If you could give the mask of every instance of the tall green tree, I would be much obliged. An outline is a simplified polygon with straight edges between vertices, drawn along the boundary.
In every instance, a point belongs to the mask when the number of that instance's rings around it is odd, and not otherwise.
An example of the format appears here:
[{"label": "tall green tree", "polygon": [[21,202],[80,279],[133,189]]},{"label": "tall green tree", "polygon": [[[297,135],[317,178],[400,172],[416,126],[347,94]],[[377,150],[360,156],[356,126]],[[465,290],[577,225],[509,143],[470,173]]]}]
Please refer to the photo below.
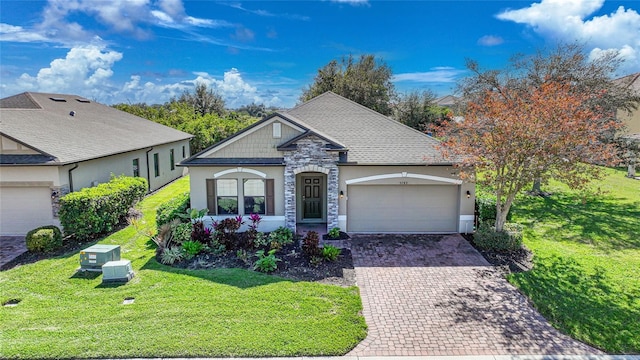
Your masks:
[{"label": "tall green tree", "polygon": [[404,124],[420,131],[429,132],[434,127],[440,126],[443,122],[452,120],[452,112],[445,107],[439,106],[436,103],[437,97],[433,92],[429,91],[418,92],[413,90],[412,92],[399,96],[398,101],[394,109],[392,117],[396,120]]},{"label": "tall green tree", "polygon": [[392,75],[392,70],[384,61],[376,59],[375,55],[365,54],[356,59],[351,55],[344,57],[339,61],[333,60],[319,69],[313,83],[303,90],[300,100],[304,102],[313,98],[325,92],[330,91],[342,96],[385,115],[391,115],[392,111],[391,103],[395,97],[395,87],[391,81]]},{"label": "tall green tree", "polygon": [[176,101],[188,104],[194,108],[196,112],[202,116],[209,114],[216,114],[221,116],[225,114],[225,102],[221,95],[216,92],[212,89],[208,87],[205,83],[201,82],[197,83],[193,92],[185,90]]}]

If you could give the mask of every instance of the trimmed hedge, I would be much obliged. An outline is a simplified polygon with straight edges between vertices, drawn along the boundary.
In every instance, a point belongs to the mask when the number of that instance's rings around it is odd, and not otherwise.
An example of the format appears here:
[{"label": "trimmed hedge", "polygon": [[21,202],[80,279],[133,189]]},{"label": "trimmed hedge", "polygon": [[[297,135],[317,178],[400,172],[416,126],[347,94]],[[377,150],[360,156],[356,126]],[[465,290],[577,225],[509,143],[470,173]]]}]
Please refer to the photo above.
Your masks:
[{"label": "trimmed hedge", "polygon": [[91,237],[112,231],[127,215],[128,211],[135,203],[143,198],[147,191],[147,180],[143,178],[121,176],[112,178],[109,182],[90,188],[86,188],[76,192],[69,193],[60,199],[60,210],[59,215],[65,234],[72,235],[82,239]]},{"label": "trimmed hedge", "polygon": [[174,219],[179,218],[179,214],[180,215],[186,214],[186,210],[189,208],[190,202],[190,196],[188,192],[186,192],[176,196],[171,200],[167,202],[162,204],[157,208],[156,213],[156,224],[158,227],[164,224],[168,223]]},{"label": "trimmed hedge", "polygon": [[60,248],[63,243],[61,230],[56,226],[51,225],[39,227],[28,232],[26,236],[26,245],[28,250],[32,252],[51,252]]},{"label": "trimmed hedge", "polygon": [[495,231],[495,227],[485,223],[480,225],[478,230],[474,233],[474,242],[479,248],[487,250],[508,251],[513,251],[518,249],[522,246],[523,240],[523,230],[522,225],[514,223],[505,223],[503,231],[499,232]]}]

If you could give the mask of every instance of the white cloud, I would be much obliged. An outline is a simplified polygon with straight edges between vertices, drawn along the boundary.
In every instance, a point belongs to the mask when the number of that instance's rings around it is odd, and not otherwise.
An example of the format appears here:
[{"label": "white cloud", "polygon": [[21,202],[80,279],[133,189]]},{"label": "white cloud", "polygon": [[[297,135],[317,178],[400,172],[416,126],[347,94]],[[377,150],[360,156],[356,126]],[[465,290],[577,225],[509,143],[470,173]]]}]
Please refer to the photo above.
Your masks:
[{"label": "white cloud", "polygon": [[136,75],[131,77],[130,81],[126,82],[122,88],[111,101],[114,102],[131,102],[162,103],[167,101],[172,97],[177,97],[186,90],[193,91],[197,83],[203,83],[222,96],[228,108],[235,108],[252,102],[259,103],[263,103],[267,106],[281,106],[282,102],[278,93],[273,93],[261,94],[256,86],[252,85],[243,79],[242,75],[237,69],[233,68],[224,73],[221,79],[217,78],[206,72],[194,72],[195,77],[191,79],[169,84],[154,83],[152,82],[141,83],[141,77]]},{"label": "white cloud", "polygon": [[368,0],[329,0],[332,2],[343,4],[348,4],[354,6],[368,6],[370,5]]},{"label": "white cloud", "polygon": [[87,45],[71,48],[64,59],[54,59],[48,68],[41,68],[35,76],[24,73],[13,83],[9,84],[5,83],[4,90],[8,92],[35,91],[39,92],[72,93],[92,98],[100,98],[108,96],[113,89],[109,81],[113,73],[112,67],[118,61],[122,59],[122,54],[115,51],[109,51],[98,45]]},{"label": "white cloud", "polygon": [[140,39],[146,38],[150,36],[149,26],[167,27],[187,31],[194,28],[230,27],[234,25],[223,20],[205,19],[186,15],[182,0],[161,0],[153,2],[149,0],[106,1],[84,0],[49,0],[42,13],[42,18],[41,22],[28,29],[6,24],[0,28],[0,41],[17,41],[21,42],[44,41],[66,45],[70,47],[95,39],[96,34],[84,28],[78,23],[71,20],[75,15],[82,14],[92,17],[112,31],[129,34]]},{"label": "white cloud", "polygon": [[403,81],[426,83],[452,83],[456,81],[458,76],[464,72],[463,70],[459,70],[451,67],[435,67],[426,72],[422,72],[404,73],[398,74],[393,77],[393,82],[405,82]]},{"label": "white cloud", "polygon": [[504,41],[501,37],[497,36],[489,35],[485,35],[478,39],[478,44],[484,46],[496,46],[502,44]]},{"label": "white cloud", "polygon": [[588,18],[592,14],[597,11],[603,6],[604,0],[543,0],[526,8],[505,11],[497,15],[498,19],[529,25],[536,32],[548,39],[566,42],[581,41],[594,51],[590,55],[595,56],[603,50],[618,50],[626,61],[621,70],[626,71],[640,71],[640,60],[637,55],[640,50],[640,14],[632,9],[626,9],[622,6],[618,7],[616,11],[610,14]]}]

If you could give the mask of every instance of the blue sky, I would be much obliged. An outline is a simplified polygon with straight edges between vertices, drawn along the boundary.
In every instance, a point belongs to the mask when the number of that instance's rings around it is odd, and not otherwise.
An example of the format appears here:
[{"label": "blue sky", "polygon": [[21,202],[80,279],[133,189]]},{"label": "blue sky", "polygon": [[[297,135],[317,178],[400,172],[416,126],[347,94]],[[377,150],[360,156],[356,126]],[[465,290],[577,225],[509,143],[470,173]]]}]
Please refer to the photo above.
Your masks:
[{"label": "blue sky", "polygon": [[347,55],[374,54],[392,67],[396,89],[400,92],[429,89],[442,96],[451,93],[458,79],[467,75],[464,65],[466,58],[476,59],[485,68],[501,68],[514,53],[532,53],[543,47],[553,47],[556,42],[582,41],[593,57],[609,49],[618,49],[626,61],[617,76],[640,71],[640,1],[568,0],[504,1],[381,1],[369,0],[301,1],[247,1],[243,2],[164,0],[63,0],[33,1],[1,0],[0,5],[0,97],[27,91],[77,94],[107,104],[122,102],[162,103],[203,81],[224,97],[229,108],[253,102],[280,107],[290,107],[296,104],[303,88],[311,83],[317,70],[331,60]]}]

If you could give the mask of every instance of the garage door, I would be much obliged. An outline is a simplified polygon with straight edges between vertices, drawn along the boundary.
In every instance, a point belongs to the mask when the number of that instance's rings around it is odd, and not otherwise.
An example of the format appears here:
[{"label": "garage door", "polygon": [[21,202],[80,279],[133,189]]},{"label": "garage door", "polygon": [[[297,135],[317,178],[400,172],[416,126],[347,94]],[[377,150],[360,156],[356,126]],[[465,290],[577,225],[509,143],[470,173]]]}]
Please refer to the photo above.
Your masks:
[{"label": "garage door", "polygon": [[348,189],[347,220],[347,230],[352,232],[457,232],[458,213],[458,186],[434,185],[351,185]]},{"label": "garage door", "polygon": [[0,187],[0,234],[5,235],[24,235],[35,227],[52,224],[51,191],[48,187]]}]

